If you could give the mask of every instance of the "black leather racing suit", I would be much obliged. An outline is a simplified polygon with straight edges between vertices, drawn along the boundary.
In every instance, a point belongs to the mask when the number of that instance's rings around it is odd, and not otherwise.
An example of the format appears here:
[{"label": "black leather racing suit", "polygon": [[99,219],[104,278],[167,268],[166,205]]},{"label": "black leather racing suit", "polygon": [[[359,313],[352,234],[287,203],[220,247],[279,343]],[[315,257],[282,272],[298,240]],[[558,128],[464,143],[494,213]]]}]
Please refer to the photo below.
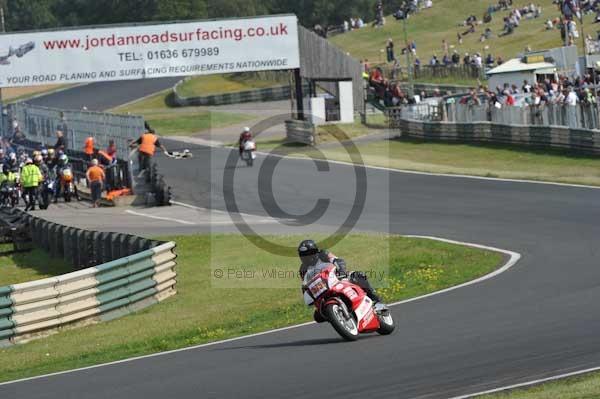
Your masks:
[{"label": "black leather racing suit", "polygon": [[332,253],[326,250],[321,250],[317,255],[317,256],[310,260],[303,260],[299,270],[300,277],[303,279],[308,269],[316,266],[321,263],[328,264],[334,264],[337,268],[337,275],[341,277],[348,277],[349,281],[361,287],[369,297],[375,302],[381,302],[381,299],[370,284],[365,274],[361,272],[353,272],[349,274],[347,270],[345,261],[341,258],[339,258]]}]

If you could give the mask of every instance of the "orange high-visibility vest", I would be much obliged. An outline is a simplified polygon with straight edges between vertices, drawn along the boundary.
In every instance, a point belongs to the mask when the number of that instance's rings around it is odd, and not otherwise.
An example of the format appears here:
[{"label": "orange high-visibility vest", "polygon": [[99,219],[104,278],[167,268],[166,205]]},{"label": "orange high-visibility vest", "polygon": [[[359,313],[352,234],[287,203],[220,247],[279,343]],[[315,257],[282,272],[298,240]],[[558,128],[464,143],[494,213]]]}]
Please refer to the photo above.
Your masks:
[{"label": "orange high-visibility vest", "polygon": [[150,133],[144,133],[141,138],[141,143],[139,147],[139,151],[147,154],[153,156],[155,152],[156,148],[156,144],[157,138],[154,134]]},{"label": "orange high-visibility vest", "polygon": [[104,157],[109,161],[107,162],[111,162],[113,161],[113,157],[104,151],[100,150],[99,149],[98,154]]},{"label": "orange high-visibility vest", "polygon": [[93,155],[94,151],[94,139],[93,137],[89,137],[85,140],[84,149],[84,153],[88,155]]}]

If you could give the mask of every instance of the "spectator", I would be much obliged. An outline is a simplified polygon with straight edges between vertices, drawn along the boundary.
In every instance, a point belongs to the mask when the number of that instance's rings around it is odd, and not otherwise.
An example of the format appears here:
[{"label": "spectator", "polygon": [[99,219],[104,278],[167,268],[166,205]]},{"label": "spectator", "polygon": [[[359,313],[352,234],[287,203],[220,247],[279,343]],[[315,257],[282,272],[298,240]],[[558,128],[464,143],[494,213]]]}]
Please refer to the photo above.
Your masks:
[{"label": "spectator", "polygon": [[463,59],[463,64],[466,65],[470,65],[471,63],[471,58],[469,54],[470,53],[465,53],[465,55]]},{"label": "spectator", "polygon": [[579,103],[579,99],[573,88],[571,87],[569,90],[567,97],[566,95],[565,103],[570,106],[575,106]]},{"label": "spectator", "polygon": [[515,100],[511,93],[509,93],[505,95],[506,99],[505,100],[505,105],[508,106],[514,106],[515,104]]},{"label": "spectator", "polygon": [[12,121],[12,134],[9,140],[9,144],[18,143],[24,141],[26,138],[22,131],[21,130],[18,122],[16,119]]},{"label": "spectator", "polygon": [[478,68],[482,68],[483,64],[483,61],[481,55],[478,53],[476,53],[473,59],[473,65],[474,65]]},{"label": "spectator", "polygon": [[390,37],[387,42],[386,48],[387,62],[390,63],[394,61],[395,60],[394,51],[394,46],[393,41]]},{"label": "spectator", "polygon": [[485,62],[486,66],[490,68],[493,67],[495,61],[494,58],[490,52],[486,57]]},{"label": "spectator", "polygon": [[374,26],[377,27],[381,27],[385,24],[384,17],[384,12],[383,7],[382,0],[377,0],[375,8],[375,21]]},{"label": "spectator", "polygon": [[456,50],[454,50],[452,57],[452,62],[454,65],[458,65],[460,62],[460,56]]},{"label": "spectator", "polygon": [[524,80],[524,85],[523,83],[522,89],[523,93],[531,93],[532,91],[532,87],[528,82],[527,80]]},{"label": "spectator", "polygon": [[64,152],[67,148],[67,141],[62,131],[57,129],[56,134],[57,140],[54,146],[55,151],[62,151]]},{"label": "spectator", "polygon": [[99,202],[101,198],[101,195],[105,178],[105,174],[103,169],[98,166],[98,160],[94,158],[91,162],[91,165],[86,172],[86,176],[90,187],[92,200],[92,207],[94,208],[98,207]]}]

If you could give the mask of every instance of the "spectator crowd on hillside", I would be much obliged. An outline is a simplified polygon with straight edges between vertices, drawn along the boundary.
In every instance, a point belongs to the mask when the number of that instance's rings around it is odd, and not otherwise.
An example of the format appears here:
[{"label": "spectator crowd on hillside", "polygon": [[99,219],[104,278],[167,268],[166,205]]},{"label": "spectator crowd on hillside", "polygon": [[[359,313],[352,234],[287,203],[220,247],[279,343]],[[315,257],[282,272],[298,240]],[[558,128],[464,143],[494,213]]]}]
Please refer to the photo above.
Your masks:
[{"label": "spectator crowd on hillside", "polygon": [[556,80],[546,79],[542,82],[528,82],[526,79],[521,86],[505,84],[492,90],[482,86],[477,89],[472,89],[469,94],[460,98],[459,102],[463,104],[476,105],[480,105],[483,101],[497,108],[505,106],[541,106],[549,104],[566,105],[574,106],[579,104],[586,105],[592,105],[597,103],[597,99],[594,93],[593,86],[593,79],[591,75],[585,75],[583,78],[579,77],[572,79],[564,75],[559,75]]}]

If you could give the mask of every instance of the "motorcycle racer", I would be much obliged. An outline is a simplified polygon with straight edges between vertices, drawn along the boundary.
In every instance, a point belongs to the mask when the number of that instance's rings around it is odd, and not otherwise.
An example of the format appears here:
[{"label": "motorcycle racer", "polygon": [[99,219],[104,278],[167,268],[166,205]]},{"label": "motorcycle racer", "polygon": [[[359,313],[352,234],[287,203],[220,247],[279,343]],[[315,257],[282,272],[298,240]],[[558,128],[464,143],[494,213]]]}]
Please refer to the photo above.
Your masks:
[{"label": "motorcycle racer", "polygon": [[301,265],[299,270],[300,278],[304,277],[308,270],[314,268],[321,269],[331,264],[336,265],[338,277],[343,278],[348,278],[349,281],[361,287],[373,302],[381,307],[383,306],[381,298],[377,294],[369,282],[366,275],[361,272],[354,272],[348,273],[346,267],[345,261],[327,250],[320,250],[314,240],[308,239],[301,242],[298,248],[298,254],[301,260]]},{"label": "motorcycle racer", "polygon": [[239,150],[240,156],[242,155],[244,144],[247,141],[252,140],[252,134],[249,127],[244,127],[243,131],[240,135],[239,140]]}]

